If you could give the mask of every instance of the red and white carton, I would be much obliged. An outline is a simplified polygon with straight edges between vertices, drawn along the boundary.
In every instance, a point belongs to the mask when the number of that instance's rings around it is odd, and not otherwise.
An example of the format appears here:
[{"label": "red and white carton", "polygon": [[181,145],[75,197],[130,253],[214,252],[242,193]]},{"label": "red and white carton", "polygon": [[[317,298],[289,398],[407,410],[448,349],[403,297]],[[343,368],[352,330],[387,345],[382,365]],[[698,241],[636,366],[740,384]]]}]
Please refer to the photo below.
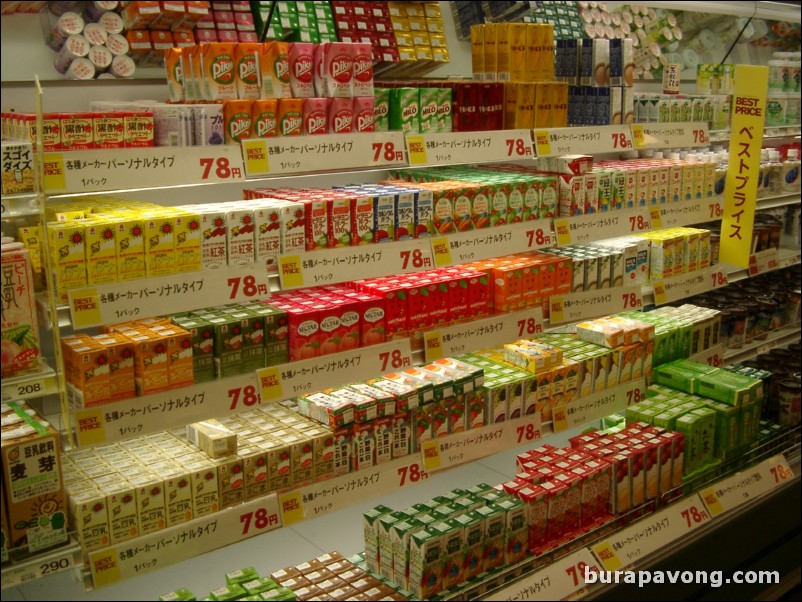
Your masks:
[{"label": "red and white carton", "polygon": [[353,97],[353,112],[354,116],[353,131],[358,132],[374,132],[374,120],[375,96],[367,96],[365,97]]},{"label": "red and white carton", "polygon": [[353,129],[354,115],[354,104],[352,98],[345,98],[338,97],[329,99],[329,132],[334,134],[341,133],[351,133]]},{"label": "red and white carton", "polygon": [[284,308],[288,313],[289,336],[290,345],[289,354],[290,361],[295,361],[317,357],[320,355],[319,333],[320,329],[320,312],[308,304],[298,303],[296,304],[286,304]]},{"label": "red and white carton", "polygon": [[[296,42],[289,44],[289,53],[290,83],[292,94],[295,98],[310,98],[315,96],[315,88],[313,78],[313,73],[315,50],[315,45],[311,43]],[[318,97],[326,95],[318,93]]]},{"label": "red and white carton", "polygon": [[519,497],[526,505],[526,510],[527,524],[529,528],[529,549],[531,550],[545,543],[546,539],[548,510],[548,493],[546,489],[539,485],[529,485],[519,491]]},{"label": "red and white carton", "polygon": [[318,49],[320,53],[322,82],[323,94],[318,91],[318,95],[334,98],[351,98],[353,94],[353,65],[355,45],[341,42],[329,42],[321,45]]},{"label": "red and white carton", "polygon": [[373,49],[371,44],[359,43],[353,45],[353,96],[358,97],[373,97],[374,93],[373,76]]},{"label": "red and white carton", "polygon": [[553,481],[547,481],[539,485],[547,492],[547,510],[546,541],[554,540],[560,537],[564,533],[567,498],[567,487],[565,484]]},{"label": "red and white carton", "polygon": [[303,107],[304,133],[307,135],[316,135],[325,134],[329,133],[328,108],[329,99],[316,97],[304,98]]}]

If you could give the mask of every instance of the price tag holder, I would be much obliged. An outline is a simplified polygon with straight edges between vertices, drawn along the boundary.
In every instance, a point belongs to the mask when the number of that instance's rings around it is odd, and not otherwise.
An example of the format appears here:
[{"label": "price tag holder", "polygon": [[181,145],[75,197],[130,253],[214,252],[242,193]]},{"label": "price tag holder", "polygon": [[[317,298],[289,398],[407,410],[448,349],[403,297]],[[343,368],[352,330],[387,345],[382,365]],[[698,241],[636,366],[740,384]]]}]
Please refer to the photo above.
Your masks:
[{"label": "price tag holder", "polygon": [[794,475],[784,455],[779,454],[771,458],[721,481],[710,487],[704,489],[699,493],[710,515],[714,517],[737,508],[747,502],[763,495],[793,479]]},{"label": "price tag holder", "polygon": [[534,131],[536,149],[538,157],[544,157],[574,154],[596,154],[625,152],[633,149],[633,140],[631,128],[627,125],[610,125],[608,126],[561,128]]},{"label": "price tag holder", "polygon": [[480,318],[423,334],[426,340],[425,353],[426,361],[430,362],[441,357],[448,357],[458,355],[472,349],[499,345],[523,337],[533,337],[543,332],[542,308],[539,306],[517,311]]},{"label": "price tag holder", "polygon": [[404,135],[400,132],[376,132],[371,133],[330,134],[307,136],[280,137],[267,139],[249,139],[242,142],[242,154],[245,158],[245,172],[248,177],[262,177],[270,175],[288,175],[304,173],[318,173],[322,169],[326,171],[337,171],[375,167],[406,166]]},{"label": "price tag holder", "polygon": [[39,211],[36,193],[23,193],[25,194],[3,195],[0,205],[0,218],[5,219],[14,217],[38,215]]},{"label": "price tag holder", "polygon": [[167,429],[178,427],[197,421],[243,411],[262,403],[256,373],[250,373],[193,385],[188,387],[160,392],[88,408],[81,408],[74,388],[69,387],[68,393],[75,408],[72,413],[78,446],[83,447],[112,442]]},{"label": "price tag holder", "polygon": [[777,248],[771,248],[751,255],[749,261],[749,275],[753,277],[758,275],[764,273],[778,269],[780,266]]},{"label": "price tag holder", "polygon": [[543,219],[503,225],[495,227],[451,234],[447,237],[439,237],[431,240],[433,261],[437,267],[483,260],[510,254],[552,246],[557,242],[551,228],[551,220]]},{"label": "price tag holder", "polygon": [[70,544],[48,553],[37,554],[34,558],[16,562],[2,568],[2,584],[4,591],[8,588],[17,586],[70,569],[76,566],[76,558],[80,557],[80,548],[77,543],[71,542]]},{"label": "price tag holder", "polygon": [[642,519],[622,530],[615,532],[605,540],[592,546],[591,549],[605,571],[614,571],[632,564],[654,552],[684,537],[689,533],[712,521],[711,513],[707,511],[698,494],[694,494],[666,508]]},{"label": "price tag holder", "polygon": [[651,227],[656,229],[687,226],[702,223],[708,221],[721,219],[723,212],[723,200],[714,198],[699,201],[683,202],[671,202],[665,204],[650,206]]},{"label": "price tag holder", "polygon": [[689,361],[701,363],[713,367],[718,368],[723,366],[725,362],[724,352],[725,350],[723,344],[719,344],[706,350],[698,353],[690,357]]},{"label": "price tag holder", "polygon": [[629,310],[635,310],[642,309],[643,305],[641,285],[631,285],[629,286],[594,290],[550,297],[550,313],[549,320],[551,325],[567,322],[575,322]]},{"label": "price tag holder", "polygon": [[120,581],[144,574],[281,527],[281,518],[277,494],[269,495],[196,519],[109,547],[89,553],[87,562],[95,588],[112,585]]},{"label": "price tag holder", "polygon": [[654,283],[655,305],[662,305],[670,303],[719,288],[728,284],[727,271],[721,263],[702,271],[691,272],[659,281]]},{"label": "price tag holder", "polygon": [[262,401],[278,401],[285,398],[301,395],[352,382],[372,378],[383,373],[396,371],[412,366],[412,355],[409,339],[401,339],[390,342],[322,356],[258,370],[257,374]]},{"label": "price tag holder", "polygon": [[240,148],[234,145],[215,145],[192,147],[157,147],[102,150],[68,151],[44,154],[44,185],[46,194],[78,193],[134,189],[143,188],[143,174],[148,174],[145,180],[147,188],[218,182],[235,182],[245,179],[245,169]]},{"label": "price tag holder", "polygon": [[291,256],[283,256],[279,258],[279,276],[282,290],[344,282],[352,279],[357,272],[362,279],[393,274],[416,272],[433,268],[435,264],[432,257],[430,240],[424,238],[378,244],[330,249]]},{"label": "price tag holder", "polygon": [[218,270],[207,270],[154,277],[140,280],[123,281],[68,291],[69,307],[73,328],[81,329],[119,322],[241,301],[264,299],[271,295],[269,280],[264,264],[255,263]]},{"label": "price tag holder", "polygon": [[585,585],[585,578],[586,572],[598,573],[600,568],[598,563],[586,547],[575,552],[558,560],[505,588],[492,592],[492,600],[562,600],[575,593]]},{"label": "price tag holder", "polygon": [[553,221],[558,245],[563,246],[571,244],[579,244],[616,237],[623,236],[645,232],[651,230],[650,213],[648,206],[614,211],[610,211],[556,219]]},{"label": "price tag holder", "polygon": [[633,124],[631,128],[635,148],[641,149],[658,148],[701,147],[709,145],[709,136],[708,125],[703,122],[690,122],[686,123],[655,123]]},{"label": "price tag holder", "polygon": [[529,159],[533,158],[532,144],[530,130],[515,130],[439,133],[406,137],[411,166],[461,164],[482,162],[494,162]]},{"label": "price tag holder", "polygon": [[2,395],[2,401],[6,402],[34,398],[57,393],[58,391],[58,380],[53,370],[48,367],[43,372],[17,377],[3,378]]},{"label": "price tag holder", "polygon": [[430,473],[440,469],[451,468],[514,447],[531,443],[542,438],[540,412],[525,417],[462,432],[438,439],[427,441],[422,444],[421,454],[423,467]]},{"label": "price tag holder", "polygon": [[643,378],[636,381],[591,394],[564,405],[554,407],[552,411],[554,432],[560,432],[580,426],[602,418],[611,414],[624,411],[628,405],[646,398],[646,388]]}]

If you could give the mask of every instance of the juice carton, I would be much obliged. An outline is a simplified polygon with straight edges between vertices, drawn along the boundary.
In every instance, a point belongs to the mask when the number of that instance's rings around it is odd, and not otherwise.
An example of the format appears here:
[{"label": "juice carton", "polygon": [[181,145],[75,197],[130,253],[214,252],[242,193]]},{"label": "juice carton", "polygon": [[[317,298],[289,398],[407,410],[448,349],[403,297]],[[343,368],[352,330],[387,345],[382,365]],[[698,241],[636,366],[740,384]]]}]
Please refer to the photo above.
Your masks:
[{"label": "juice carton", "polygon": [[133,344],[124,336],[115,333],[111,333],[95,338],[98,344],[108,349],[109,374],[109,391],[110,399],[117,400],[132,397],[136,394],[135,383],[134,352]]},{"label": "juice carton", "polygon": [[420,101],[418,88],[392,88],[389,92],[389,130],[403,131],[406,135],[410,133],[415,134],[420,133]]},{"label": "juice carton", "polygon": [[69,498],[70,518],[77,527],[77,537],[82,546],[88,551],[96,550],[108,546],[110,542],[108,515],[108,508],[105,495],[95,488],[77,492],[71,492]]},{"label": "juice carton", "polygon": [[195,383],[206,382],[214,379],[214,329],[206,320],[197,317],[190,319],[176,321],[176,324],[189,333],[192,344],[193,370],[193,379]]},{"label": "juice carton", "polygon": [[304,220],[305,230],[306,250],[310,251],[323,248],[327,248],[333,244],[331,228],[331,200],[317,198],[319,199],[301,199],[304,206],[305,214]]},{"label": "juice carton", "polygon": [[436,132],[438,127],[437,121],[438,115],[438,88],[421,88],[419,98],[420,116],[419,120],[420,128],[420,132],[425,134]]},{"label": "juice carton", "polygon": [[239,43],[234,46],[234,50],[233,57],[235,65],[235,76],[237,97],[240,99],[256,99],[260,98],[259,76],[259,60],[261,53],[261,45],[253,43]]},{"label": "juice carton", "polygon": [[175,216],[175,272],[183,272],[198,271],[202,268],[201,249],[202,244],[201,215],[197,213],[183,210]]},{"label": "juice carton", "polygon": [[254,99],[251,105],[250,136],[254,138],[270,138],[278,135],[278,99]]},{"label": "juice carton", "polygon": [[126,332],[126,336],[135,343],[135,376],[138,394],[142,395],[167,389],[170,385],[169,370],[168,343],[167,337],[159,332],[144,328],[139,330]]},{"label": "juice carton", "polygon": [[174,217],[168,214],[145,216],[144,227],[145,225],[146,251],[145,259],[146,265],[146,272],[148,276],[157,276],[175,273],[175,224]]},{"label": "juice carton", "polygon": [[263,44],[259,63],[261,71],[261,79],[262,83],[261,98],[288,98],[292,96],[290,76],[289,53],[288,43],[271,41]]},{"label": "juice carton", "polygon": [[352,98],[333,98],[328,100],[328,115],[329,133],[351,133],[354,123],[354,103]]},{"label": "juice carton", "polygon": [[244,483],[242,459],[235,455],[214,459],[213,462],[217,467],[219,487],[219,498],[220,508],[224,508],[241,503],[244,499]]},{"label": "juice carton", "polygon": [[286,308],[288,321],[290,346],[289,351],[289,361],[295,361],[320,356],[319,332],[320,328],[320,311],[315,309],[296,304]]},{"label": "juice carton", "polygon": [[49,240],[49,246],[52,255],[51,259],[54,270],[53,277],[57,299],[63,302],[67,302],[67,290],[86,285],[85,252],[85,235],[83,225],[75,223],[48,223],[47,228]]},{"label": "juice carton", "polygon": [[99,220],[95,222],[90,220],[85,229],[85,242],[87,253],[86,260],[87,284],[98,284],[117,281],[117,260],[113,226]]},{"label": "juice carton", "polygon": [[350,223],[349,228],[351,235],[351,243],[355,245],[371,244],[374,241],[375,233],[373,229],[374,221],[374,202],[373,197],[356,192],[349,200],[350,204]]},{"label": "juice carton", "polygon": [[245,265],[255,262],[255,230],[253,210],[242,207],[237,207],[226,212],[226,250],[228,265]]},{"label": "juice carton", "polygon": [[280,98],[278,104],[278,136],[299,136],[303,134],[303,107],[304,99],[284,98]]},{"label": "juice carton", "polygon": [[205,99],[210,101],[233,100],[237,99],[237,74],[235,58],[236,44],[213,42],[201,46],[200,54],[201,70],[201,88]]},{"label": "juice carton", "polygon": [[416,532],[411,535],[409,547],[409,561],[410,565],[409,578],[409,590],[415,598],[426,599],[442,590],[443,568],[443,538],[440,532],[428,528]]},{"label": "juice carton", "polygon": [[[310,98],[315,96],[316,82],[313,77],[315,74],[314,68],[315,50],[322,48],[309,43],[295,42],[289,44],[288,54],[289,66],[289,81],[292,92],[292,96],[296,98]],[[318,92],[318,96],[325,96],[319,87]]]},{"label": "juice carton", "polygon": [[279,207],[267,200],[265,203],[253,209],[255,243],[254,252],[256,262],[264,263],[269,273],[278,273],[278,257],[281,252],[281,219]]},{"label": "juice carton", "polygon": [[78,391],[82,407],[86,407],[109,401],[111,394],[111,386],[110,382],[108,349],[93,340],[86,340],[83,344],[65,347],[65,362],[69,357],[69,363],[72,367],[72,378],[70,382]]},{"label": "juice carton", "polygon": [[375,88],[374,93],[375,97],[373,119],[374,131],[389,131],[390,127],[389,123],[390,105],[390,90],[387,88]]}]

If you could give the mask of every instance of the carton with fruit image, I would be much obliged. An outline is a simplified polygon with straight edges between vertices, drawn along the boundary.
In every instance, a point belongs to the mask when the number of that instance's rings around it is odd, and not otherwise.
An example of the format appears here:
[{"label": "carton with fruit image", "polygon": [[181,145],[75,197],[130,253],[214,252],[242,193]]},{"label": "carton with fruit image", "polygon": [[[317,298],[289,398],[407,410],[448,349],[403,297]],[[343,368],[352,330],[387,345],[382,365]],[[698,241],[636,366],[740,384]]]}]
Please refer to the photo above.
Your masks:
[{"label": "carton with fruit image", "polygon": [[269,274],[276,274],[278,270],[278,258],[281,253],[281,219],[278,207],[267,199],[253,210],[255,244],[254,251],[255,261],[266,265]]},{"label": "carton with fruit image", "polygon": [[219,494],[220,508],[225,508],[244,502],[244,484],[243,463],[241,458],[234,455],[213,460],[218,472],[219,486]]},{"label": "carton with fruit image", "polygon": [[237,456],[242,459],[244,480],[244,497],[245,501],[252,500],[267,494],[268,490],[267,469],[267,459],[265,451],[255,446],[241,447],[237,449]]},{"label": "carton with fruit image", "polygon": [[304,206],[305,214],[304,218],[306,251],[313,251],[319,249],[323,249],[333,246],[333,236],[331,216],[331,210],[332,202],[330,199],[318,198],[316,199],[304,198],[302,202]]},{"label": "carton with fruit image", "polygon": [[319,331],[318,335],[319,345],[319,355],[326,355],[339,352],[341,349],[342,338],[339,308],[333,303],[326,301],[322,301],[311,306],[313,310],[319,311]]},{"label": "carton with fruit image", "polygon": [[351,242],[354,245],[373,244],[375,235],[374,226],[374,202],[373,197],[361,193],[355,192],[350,198],[350,222]]},{"label": "carton with fruit image", "polygon": [[299,304],[293,304],[284,308],[287,312],[289,331],[289,361],[296,361],[320,356],[320,345],[319,337],[320,327],[320,313],[316,308]]},{"label": "carton with fruit image", "polygon": [[72,523],[76,526],[77,537],[83,549],[88,552],[109,546],[109,532],[108,509],[105,496],[95,489],[91,490],[71,492],[69,498],[70,515]]},{"label": "carton with fruit image", "polygon": [[351,210],[351,200],[346,196],[333,198],[330,205],[332,238],[330,246],[334,248],[352,246],[352,232],[351,225],[352,221]]}]

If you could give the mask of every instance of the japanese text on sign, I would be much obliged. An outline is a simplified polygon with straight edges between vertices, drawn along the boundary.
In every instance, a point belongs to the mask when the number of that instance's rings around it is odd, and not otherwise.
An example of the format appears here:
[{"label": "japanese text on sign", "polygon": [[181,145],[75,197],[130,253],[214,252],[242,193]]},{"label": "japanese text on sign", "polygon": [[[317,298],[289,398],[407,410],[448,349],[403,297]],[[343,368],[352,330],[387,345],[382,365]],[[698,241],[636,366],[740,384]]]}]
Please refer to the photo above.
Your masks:
[{"label": "japanese text on sign", "polygon": [[727,285],[727,270],[721,263],[711,268],[700,271],[691,272],[663,280],[654,283],[655,305],[662,305],[703,293]]},{"label": "japanese text on sign", "polygon": [[599,567],[597,562],[585,547],[575,552],[562,558],[529,576],[501,590],[492,593],[492,599],[514,602],[533,600],[559,600],[564,599],[578,590],[584,585],[586,571],[597,572]]},{"label": "japanese text on sign", "polygon": [[[437,267],[442,267],[454,263],[463,263],[488,259],[502,255],[553,246],[557,241],[551,229],[551,220],[543,219],[509,224],[491,228],[454,233],[446,237],[432,239],[433,253]],[[447,240],[448,250],[436,247],[441,244]]]},{"label": "japanese text on sign", "polygon": [[655,123],[637,124],[632,126],[635,147],[640,149],[655,148],[698,147],[708,145],[709,141],[708,124],[703,122],[689,122],[685,123]]},{"label": "japanese text on sign", "polygon": [[643,304],[640,285],[610,288],[580,292],[567,295],[552,296],[549,303],[551,324],[557,324],[565,322],[574,322],[628,310],[636,310],[642,308]]},{"label": "japanese text on sign", "polygon": [[635,207],[635,208],[613,211],[609,211],[564,218],[555,219],[554,224],[557,242],[560,246],[590,242],[613,237],[629,235],[651,230],[649,207]]},{"label": "japanese text on sign", "polygon": [[554,432],[561,432],[593,421],[617,412],[621,412],[636,399],[645,399],[645,387],[643,379],[601,391],[585,397],[581,397],[572,403],[552,408]]},{"label": "japanese text on sign", "polygon": [[533,158],[531,135],[529,130],[502,130],[500,131],[462,132],[431,134],[408,137],[407,142],[411,165],[438,165],[475,163],[479,157],[483,161],[499,161],[529,159]]},{"label": "japanese text on sign", "polygon": [[571,154],[595,154],[621,152],[631,150],[633,146],[632,132],[629,125],[610,125],[610,126],[563,128],[543,130],[535,130],[535,137],[537,156],[544,157]]}]

